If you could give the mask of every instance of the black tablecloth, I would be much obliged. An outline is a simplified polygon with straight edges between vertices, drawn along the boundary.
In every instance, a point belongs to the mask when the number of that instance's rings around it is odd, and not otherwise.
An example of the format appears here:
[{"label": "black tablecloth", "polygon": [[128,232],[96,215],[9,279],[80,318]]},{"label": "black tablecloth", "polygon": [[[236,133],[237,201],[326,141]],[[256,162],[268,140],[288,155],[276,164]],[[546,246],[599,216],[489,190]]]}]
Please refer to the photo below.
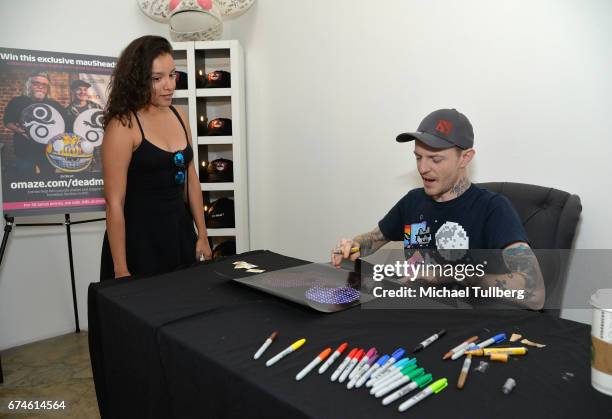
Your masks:
[{"label": "black tablecloth", "polygon": [[[225,260],[163,275],[131,281],[111,281],[91,285],[89,291],[89,333],[93,373],[102,418],[368,418],[412,416],[438,418],[483,418],[612,417],[612,398],[599,393],[590,386],[590,329],[587,325],[522,310],[372,310],[356,308],[333,314],[324,314],[276,298],[233,282],[229,278],[251,274],[233,269],[232,261],[245,260],[270,270],[292,267],[308,262],[265,251],[255,251]],[[384,407],[364,389],[346,390],[345,384],[331,383],[328,374],[320,375],[314,371],[298,383],[294,376],[325,347],[337,347],[343,340],[365,349],[375,345],[381,353],[390,353],[399,346],[411,348],[441,328],[449,330],[445,336],[417,355],[418,363],[436,378],[448,377],[449,387],[402,414],[397,411],[398,402]],[[455,387],[462,361],[441,361],[442,354],[469,336],[476,335],[486,338],[499,332],[520,333],[532,340],[547,343],[547,348],[530,350],[528,355],[510,360],[507,364],[491,363],[485,374],[473,370],[480,360],[476,357],[465,388],[460,391]],[[264,361],[303,336],[307,341],[304,347],[267,369]],[[252,355],[274,329],[280,332],[278,339],[260,360],[254,361]],[[500,390],[508,376],[517,380],[517,387],[509,396]]]}]

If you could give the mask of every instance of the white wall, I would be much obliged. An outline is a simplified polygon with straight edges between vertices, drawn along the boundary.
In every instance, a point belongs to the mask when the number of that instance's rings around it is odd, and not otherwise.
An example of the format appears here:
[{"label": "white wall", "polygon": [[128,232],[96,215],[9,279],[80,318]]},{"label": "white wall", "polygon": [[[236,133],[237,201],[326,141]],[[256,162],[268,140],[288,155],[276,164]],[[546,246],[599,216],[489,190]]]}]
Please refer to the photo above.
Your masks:
[{"label": "white wall", "polygon": [[[248,14],[226,23],[225,38],[240,40],[245,48],[247,73],[247,126],[252,248],[267,248],[284,254],[319,261],[325,260],[337,239],[369,230],[406,191],[419,185],[410,145],[394,143],[396,133],[414,129],[429,111],[442,107],[455,107],[469,116],[475,128],[477,156],[473,172],[474,181],[515,181],[551,186],[579,194],[585,206],[576,245],[580,248],[612,248],[612,223],[606,222],[610,199],[608,159],[612,151],[606,111],[612,108],[612,57],[605,45],[612,36],[612,3],[606,0],[519,0],[496,2],[481,0],[381,0],[376,2],[359,0],[258,0]],[[0,271],[0,349],[72,330],[73,324],[64,229],[16,230]],[[144,34],[167,35],[167,28],[144,17],[134,1],[118,0],[99,2],[88,0],[47,2],[24,0],[17,2],[0,1],[0,46],[116,56],[131,39]],[[73,227],[81,320],[86,323],[86,286],[97,279],[103,224]],[[67,24],[57,24],[60,15]],[[589,319],[568,313],[567,317]],[[580,277],[574,271],[574,285]]]}]

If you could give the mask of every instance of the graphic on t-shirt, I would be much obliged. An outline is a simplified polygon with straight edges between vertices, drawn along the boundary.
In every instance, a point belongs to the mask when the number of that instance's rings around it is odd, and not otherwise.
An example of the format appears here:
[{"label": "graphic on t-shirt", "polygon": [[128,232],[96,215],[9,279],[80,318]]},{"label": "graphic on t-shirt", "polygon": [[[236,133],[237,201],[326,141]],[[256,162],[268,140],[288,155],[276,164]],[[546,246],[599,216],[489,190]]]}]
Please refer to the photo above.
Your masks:
[{"label": "graphic on t-shirt", "polygon": [[464,228],[459,223],[447,221],[436,231],[435,236],[436,245],[439,254],[449,261],[454,261],[463,257],[469,247],[469,238]]},{"label": "graphic on t-shirt", "polygon": [[426,247],[431,241],[431,233],[426,221],[423,221],[419,223],[408,224],[404,226],[404,248],[422,247]]}]

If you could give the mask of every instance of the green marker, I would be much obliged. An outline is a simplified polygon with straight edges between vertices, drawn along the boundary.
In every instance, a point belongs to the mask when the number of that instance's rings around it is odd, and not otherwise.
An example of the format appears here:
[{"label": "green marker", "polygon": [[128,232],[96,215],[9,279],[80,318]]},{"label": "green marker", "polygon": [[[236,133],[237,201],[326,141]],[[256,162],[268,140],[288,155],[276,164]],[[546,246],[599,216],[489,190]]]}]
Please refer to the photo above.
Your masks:
[{"label": "green marker", "polygon": [[416,378],[409,384],[401,388],[392,394],[383,399],[382,404],[387,405],[395,401],[416,389],[417,387],[422,389],[423,388],[432,381],[432,374],[426,374]]},{"label": "green marker", "polygon": [[429,396],[432,394],[436,394],[443,390],[443,389],[447,387],[448,383],[446,378],[443,378],[436,381],[432,384],[427,387],[427,388],[400,405],[398,411],[403,412]]}]

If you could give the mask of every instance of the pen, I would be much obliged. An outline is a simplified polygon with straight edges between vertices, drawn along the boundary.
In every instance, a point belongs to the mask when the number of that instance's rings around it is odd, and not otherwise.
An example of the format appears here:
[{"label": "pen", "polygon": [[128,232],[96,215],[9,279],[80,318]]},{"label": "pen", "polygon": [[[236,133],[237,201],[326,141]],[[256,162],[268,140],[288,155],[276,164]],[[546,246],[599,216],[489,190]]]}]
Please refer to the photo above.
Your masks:
[{"label": "pen", "polygon": [[372,347],[368,351],[351,372],[348,377],[350,381],[352,379],[359,373],[361,369],[369,360],[372,356],[376,355],[377,351],[376,348]]},{"label": "pen", "polygon": [[342,372],[338,380],[338,382],[343,383],[346,379],[352,370],[355,366],[360,360],[364,354],[364,350],[363,349],[359,349],[359,350],[354,356],[349,363]]},{"label": "pen", "polygon": [[382,404],[387,405],[402,397],[417,388],[423,388],[432,381],[432,374],[426,374],[415,378],[412,382],[405,386],[383,399]]},{"label": "pen", "polygon": [[[375,371],[371,376],[370,382],[374,382],[372,381],[382,374],[393,364],[400,359],[401,359],[405,352],[404,348],[398,348],[387,361],[384,365]],[[366,382],[366,386],[370,388],[371,384],[369,386]]]},{"label": "pen", "polygon": [[325,362],[319,369],[318,372],[319,374],[323,374],[344,351],[348,346],[348,342],[344,342],[337,348],[331,356]]},{"label": "pen", "polygon": [[465,359],[458,379],[457,386],[458,389],[462,389],[464,387],[470,367],[471,363],[471,355],[469,354],[468,353]]},{"label": "pen", "polygon": [[492,344],[497,343],[504,341],[506,337],[505,333],[501,333],[476,345],[472,344],[465,349],[459,351],[454,354],[450,359],[455,360],[464,355],[467,350],[471,350],[482,349]]},{"label": "pen", "polygon": [[[411,359],[405,359],[403,363],[400,361],[391,367],[396,369],[388,374],[383,376],[378,380],[373,383],[372,389],[377,389],[395,380],[400,378],[406,372],[412,371],[417,368],[416,361],[416,357]],[[375,390],[370,392],[373,395]],[[402,365],[398,364],[402,363]]]},{"label": "pen", "polygon": [[321,362],[326,358],[328,357],[331,352],[332,348],[327,348],[323,351],[314,359],[303,369],[296,375],[296,380],[298,381],[305,377],[305,376]]},{"label": "pen", "polygon": [[420,376],[425,374],[424,368],[418,368],[403,374],[401,378],[392,381],[383,386],[378,388],[374,394],[376,398],[382,397],[390,392]]},{"label": "pen", "polygon": [[370,382],[366,383],[366,386],[374,387],[378,386],[381,382],[394,375],[399,374],[399,371],[407,365],[416,363],[416,358],[404,358],[390,366],[385,372],[381,374],[375,379],[371,379],[371,384]]},{"label": "pen", "polygon": [[399,406],[398,411],[402,412],[408,409],[432,394],[436,394],[446,388],[448,384],[446,378],[442,378],[431,384],[426,388],[416,395],[406,401]]},{"label": "pen", "polygon": [[511,348],[496,348],[474,349],[468,350],[464,353],[474,356],[488,356],[492,354],[496,354],[519,355],[525,355],[529,350],[525,347],[513,347]]},{"label": "pen", "polygon": [[443,360],[450,358],[453,354],[465,349],[472,343],[477,341],[478,340],[478,336],[473,336],[468,339],[459,345],[452,349],[443,356]]},{"label": "pen", "polygon": [[357,381],[355,385],[356,388],[360,388],[367,381],[370,376],[384,364],[385,364],[390,357],[388,356],[390,355],[384,355],[373,365],[366,371],[364,373]]},{"label": "pen", "polygon": [[336,380],[340,375],[344,369],[349,363],[358,350],[357,348],[353,348],[333,373],[330,379],[331,379],[332,382]]},{"label": "pen", "polygon": [[262,345],[257,351],[254,356],[254,359],[259,359],[261,356],[268,348],[276,338],[279,332],[275,331],[266,339],[266,340]]},{"label": "pen", "polygon": [[356,384],[363,374],[365,374],[371,367],[374,363],[378,357],[375,353],[367,362],[366,364],[362,366],[361,370],[351,379],[347,385],[347,389],[352,389]]},{"label": "pen", "polygon": [[287,355],[293,352],[301,347],[306,341],[306,339],[300,339],[270,359],[266,362],[266,367],[270,367],[283,358]]},{"label": "pen", "polygon": [[446,333],[446,329],[442,329],[442,330],[423,341],[412,351],[414,353],[419,351],[425,348],[435,341]]}]

